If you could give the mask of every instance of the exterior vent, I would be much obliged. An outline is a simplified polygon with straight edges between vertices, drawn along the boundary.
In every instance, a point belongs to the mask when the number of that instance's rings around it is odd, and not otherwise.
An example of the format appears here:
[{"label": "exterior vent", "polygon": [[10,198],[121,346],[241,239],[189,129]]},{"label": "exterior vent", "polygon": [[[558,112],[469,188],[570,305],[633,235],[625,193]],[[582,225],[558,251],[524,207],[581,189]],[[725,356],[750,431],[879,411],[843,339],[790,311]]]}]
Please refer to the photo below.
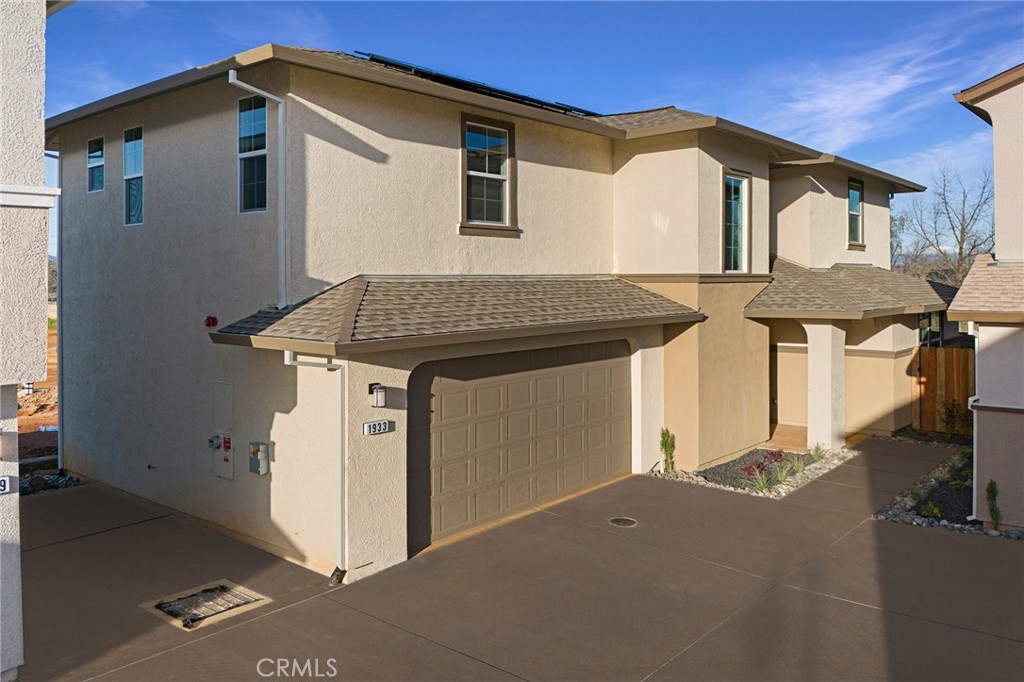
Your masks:
[{"label": "exterior vent", "polygon": [[215,584],[176,598],[157,602],[153,607],[168,616],[187,630],[192,630],[208,619],[248,606],[252,606],[264,601],[263,597],[247,591],[239,587],[226,584]]}]

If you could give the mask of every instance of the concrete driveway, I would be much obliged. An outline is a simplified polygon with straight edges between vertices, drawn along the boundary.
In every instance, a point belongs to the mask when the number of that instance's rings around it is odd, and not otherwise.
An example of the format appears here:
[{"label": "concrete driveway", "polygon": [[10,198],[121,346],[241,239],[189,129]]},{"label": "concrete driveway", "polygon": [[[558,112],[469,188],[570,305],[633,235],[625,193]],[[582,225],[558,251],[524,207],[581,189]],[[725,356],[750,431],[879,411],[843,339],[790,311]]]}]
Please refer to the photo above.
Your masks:
[{"label": "concrete driveway", "polygon": [[[942,448],[872,440],[860,445],[861,456],[781,502],[636,476],[421,556],[355,584],[328,590],[323,578],[95,485],[24,500],[26,535],[44,533],[38,519],[46,508],[69,507],[91,487],[94,500],[137,516],[130,524],[103,530],[117,515],[36,547],[29,537],[25,553],[27,663],[22,679],[187,680],[331,679],[494,680],[1018,680],[1024,667],[1024,543],[871,521],[869,513],[950,453]],[[138,607],[149,594],[219,578],[228,578],[274,597],[274,603],[189,634],[168,625]],[[638,519],[636,528],[618,528],[607,523],[615,515]],[[171,538],[178,563],[158,551]]]}]

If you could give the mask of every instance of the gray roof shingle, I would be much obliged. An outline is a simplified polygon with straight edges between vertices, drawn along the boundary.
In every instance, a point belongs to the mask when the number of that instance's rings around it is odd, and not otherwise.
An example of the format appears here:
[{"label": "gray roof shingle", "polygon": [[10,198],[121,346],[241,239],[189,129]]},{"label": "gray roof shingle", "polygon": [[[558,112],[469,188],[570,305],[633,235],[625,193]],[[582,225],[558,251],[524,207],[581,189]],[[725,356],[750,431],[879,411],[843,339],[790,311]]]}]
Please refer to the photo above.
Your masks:
[{"label": "gray roof shingle", "polygon": [[667,125],[674,123],[704,120],[713,118],[703,114],[679,109],[673,106],[667,106],[654,109],[590,117],[591,119],[622,130],[632,130]]},{"label": "gray roof shingle", "polygon": [[797,317],[800,313],[831,314],[844,318],[869,317],[889,311],[918,312],[945,309],[955,294],[955,288],[872,266],[849,264],[837,264],[828,269],[815,269],[807,268],[777,257],[772,266],[773,281],[746,306],[746,316],[751,317]]},{"label": "gray roof shingle", "polygon": [[219,335],[269,337],[322,343],[343,344],[490,331],[536,329],[578,324],[605,323],[619,327],[623,321],[639,324],[654,320],[695,321],[702,317],[697,310],[614,276],[555,276],[549,277],[483,276],[479,277],[405,276],[358,276],[283,310],[265,309],[218,330]]},{"label": "gray roof shingle", "polygon": [[996,261],[990,254],[976,259],[950,308],[950,312],[973,313],[981,313],[1024,314],[1024,262]]}]

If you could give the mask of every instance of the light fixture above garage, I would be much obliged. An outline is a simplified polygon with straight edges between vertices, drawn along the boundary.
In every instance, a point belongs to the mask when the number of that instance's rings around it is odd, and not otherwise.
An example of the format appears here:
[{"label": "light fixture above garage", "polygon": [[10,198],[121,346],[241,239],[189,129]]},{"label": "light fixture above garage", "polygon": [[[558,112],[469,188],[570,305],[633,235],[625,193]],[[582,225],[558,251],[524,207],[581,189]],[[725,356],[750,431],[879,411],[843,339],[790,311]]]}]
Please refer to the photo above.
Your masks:
[{"label": "light fixture above garage", "polygon": [[378,408],[386,407],[386,387],[380,383],[374,383],[369,384],[369,393],[372,397],[371,403],[373,407]]}]

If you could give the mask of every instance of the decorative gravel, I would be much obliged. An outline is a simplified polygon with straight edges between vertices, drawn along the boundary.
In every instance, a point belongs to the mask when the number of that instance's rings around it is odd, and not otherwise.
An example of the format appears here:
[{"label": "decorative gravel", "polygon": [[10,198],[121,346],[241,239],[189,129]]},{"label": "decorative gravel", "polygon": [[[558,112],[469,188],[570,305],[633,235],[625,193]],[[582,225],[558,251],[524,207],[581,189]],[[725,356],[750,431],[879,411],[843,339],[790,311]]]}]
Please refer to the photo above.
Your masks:
[{"label": "decorative gravel", "polygon": [[[927,527],[940,527],[952,531],[1019,540],[1024,540],[1024,530],[1019,529],[999,530],[986,530],[980,522],[965,520],[971,514],[972,487],[969,482],[960,491],[949,487],[950,481],[962,480],[961,470],[967,465],[966,458],[970,456],[968,450],[965,454],[957,453],[941,463],[934,469],[896,497],[873,518],[877,520]],[[941,511],[941,518],[926,518],[919,514],[930,501]],[[922,500],[919,504],[914,497]]]},{"label": "decorative gravel", "polygon": [[[759,448],[727,463],[696,472],[674,471],[670,472],[652,471],[649,475],[668,480],[695,484],[710,488],[742,493],[760,497],[780,499],[856,456],[858,452],[851,450],[828,451],[819,462],[808,464],[801,474],[791,473],[785,483],[777,483],[764,492],[757,492],[749,488],[750,477],[739,471],[740,467],[763,460],[764,455],[772,450]],[[806,461],[813,462],[812,458],[806,454],[784,452],[785,455],[797,454]]]},{"label": "decorative gravel", "polygon": [[20,495],[24,496],[47,491],[67,488],[82,485],[83,481],[74,477],[62,474],[56,470],[50,470],[26,474],[20,477],[19,486]]}]

